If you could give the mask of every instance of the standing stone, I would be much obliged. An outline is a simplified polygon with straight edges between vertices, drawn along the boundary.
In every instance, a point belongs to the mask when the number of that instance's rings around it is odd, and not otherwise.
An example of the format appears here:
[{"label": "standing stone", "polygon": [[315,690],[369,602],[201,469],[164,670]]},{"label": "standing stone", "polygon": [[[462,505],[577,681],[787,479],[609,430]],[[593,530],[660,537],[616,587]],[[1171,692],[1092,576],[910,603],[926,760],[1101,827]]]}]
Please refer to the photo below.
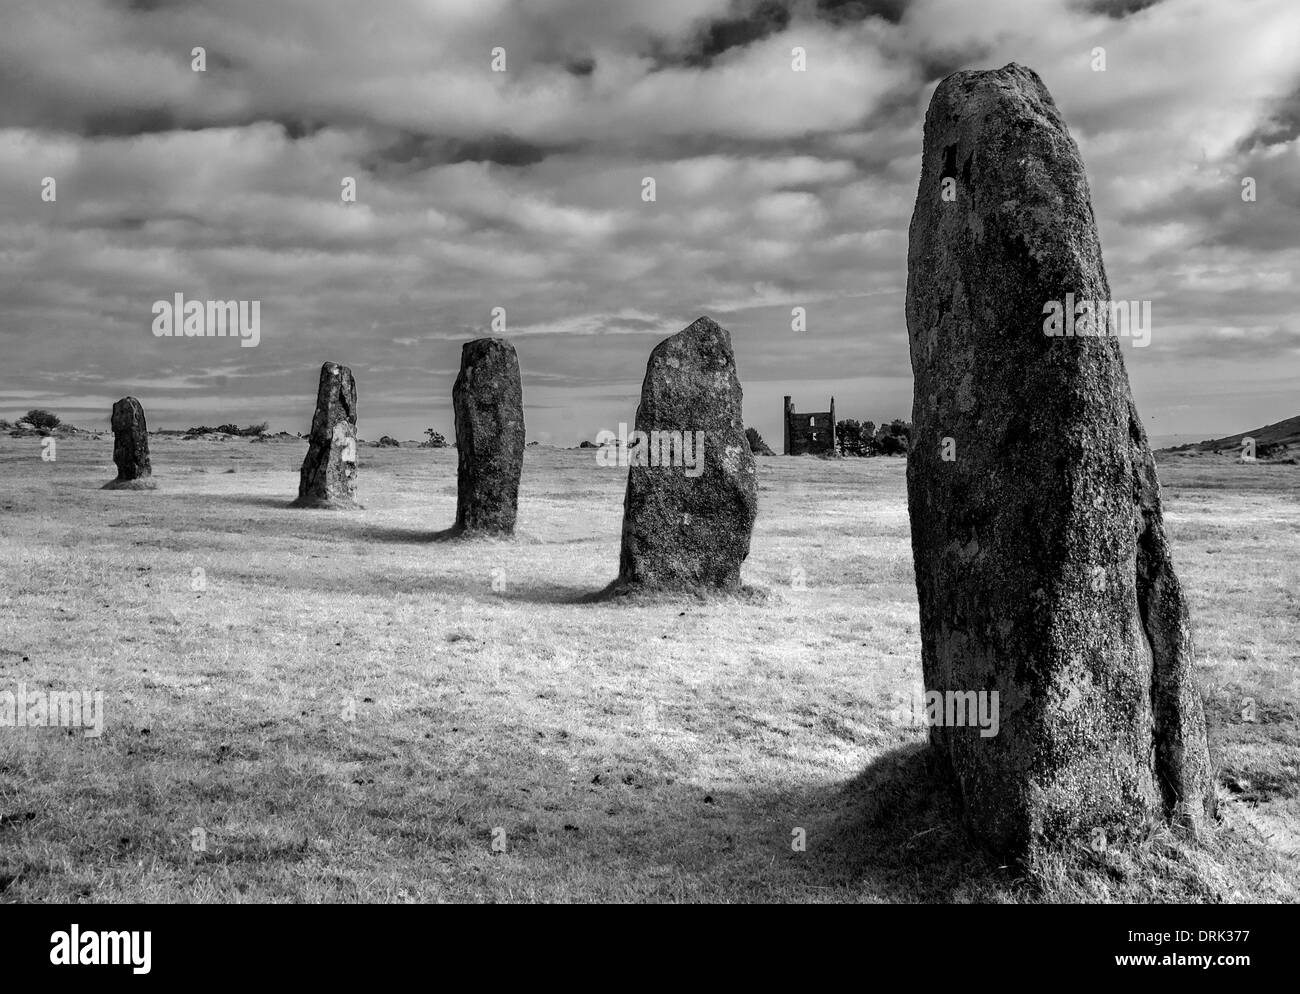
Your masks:
[{"label": "standing stone", "polygon": [[502,339],[482,338],[463,345],[460,371],[452,389],[458,457],[458,497],[455,533],[513,535],[525,443],[521,378],[515,347]]},{"label": "standing stone", "polygon": [[687,328],[657,345],[649,358],[633,433],[626,448],[629,470],[625,501],[619,575],[611,590],[739,590],[741,564],[748,555],[753,524],[757,513],[757,485],[755,463],[743,425],[742,393],[728,331],[704,316]]},{"label": "standing stone", "polygon": [[1131,397],[1119,337],[1048,337],[1045,321],[1054,301],[1110,300],[1083,161],[1050,95],[1035,73],[1013,63],[1000,70],[957,72],[938,85],[926,116],[921,180],[910,230],[906,311],[914,376],[913,432],[907,475],[926,690],[944,693],[998,692],[998,734],[985,738],[978,727],[933,726],[930,742],[956,778],[969,827],[996,852],[1029,856],[1047,845],[1110,840],[1139,831],[1150,818],[1170,819],[1196,830],[1214,815],[1213,780],[1184,597],[1170,561],[1153,458]]},{"label": "standing stone", "polygon": [[101,489],[154,489],[156,484],[151,477],[151,465],[146,421],[142,406],[135,397],[126,397],[116,402],[112,409],[111,424],[114,434],[114,459],[118,472],[116,479],[104,485]]},{"label": "standing stone", "polygon": [[309,449],[301,468],[299,493],[293,507],[346,509],[356,507],[357,433],[356,385],[350,368],[327,361],[321,369],[316,406],[309,438]]}]

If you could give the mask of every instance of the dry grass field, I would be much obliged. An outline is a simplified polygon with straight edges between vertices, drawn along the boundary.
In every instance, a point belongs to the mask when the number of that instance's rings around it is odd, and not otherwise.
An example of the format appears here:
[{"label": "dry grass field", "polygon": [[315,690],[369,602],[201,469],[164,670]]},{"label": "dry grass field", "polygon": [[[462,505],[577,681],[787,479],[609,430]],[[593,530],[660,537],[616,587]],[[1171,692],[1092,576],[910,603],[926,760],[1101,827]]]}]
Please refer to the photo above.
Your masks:
[{"label": "dry grass field", "polygon": [[1138,849],[1067,853],[1030,870],[995,865],[967,844],[947,794],[930,780],[908,701],[922,688],[902,459],[760,458],[760,508],[745,580],[767,596],[646,603],[586,602],[616,574],[625,471],[598,468],[592,451],[528,449],[516,541],[472,544],[429,541],[455,518],[455,450],[360,450],[360,512],[291,511],[305,442],[153,440],[156,492],[99,491],[113,474],[111,438],[59,440],[56,462],[41,462],[39,439],[0,438],[0,689],[102,690],[106,727],[98,738],[67,728],[0,728],[0,901],[1296,901],[1300,896],[1300,466],[1248,466],[1209,456],[1161,459],[1175,559],[1191,596],[1213,746],[1221,765],[1222,829],[1199,847],[1156,828]]}]

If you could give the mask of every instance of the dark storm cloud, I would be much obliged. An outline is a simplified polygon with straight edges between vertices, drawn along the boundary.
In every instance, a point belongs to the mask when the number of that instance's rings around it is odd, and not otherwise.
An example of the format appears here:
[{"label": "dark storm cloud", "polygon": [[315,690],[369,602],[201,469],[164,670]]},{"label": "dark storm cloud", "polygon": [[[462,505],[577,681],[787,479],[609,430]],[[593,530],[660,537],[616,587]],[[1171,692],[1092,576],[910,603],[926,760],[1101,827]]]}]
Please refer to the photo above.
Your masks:
[{"label": "dark storm cloud", "polygon": [[962,48],[932,49],[918,53],[918,68],[922,79],[926,82],[937,82],[956,72],[987,64],[992,47],[986,43],[978,43]]},{"label": "dark storm cloud", "polygon": [[390,144],[375,150],[363,161],[367,168],[381,173],[386,166],[396,166],[408,171],[427,170],[438,166],[466,162],[483,162],[507,166],[527,166],[542,162],[548,154],[546,150],[534,144],[504,134],[488,135],[477,139],[465,140],[429,135],[405,133]]},{"label": "dark storm cloud", "polygon": [[816,8],[819,15],[835,23],[864,20],[871,17],[879,18],[891,24],[898,24],[902,19],[908,6],[909,0],[817,0]]},{"label": "dark storm cloud", "polygon": [[1286,144],[1300,137],[1300,86],[1278,103],[1275,110],[1254,130],[1239,143],[1238,150],[1242,152],[1249,152],[1259,146],[1265,147]]},{"label": "dark storm cloud", "polygon": [[295,140],[312,136],[327,126],[324,122],[307,120],[294,115],[216,114],[180,119],[170,107],[158,107],[114,109],[87,113],[81,122],[67,128],[75,133],[90,138],[129,138],[134,136],[175,131],[197,131],[209,128],[232,127],[246,127],[265,122],[280,124],[288,137]]},{"label": "dark storm cloud", "polygon": [[565,61],[564,66],[566,71],[575,76],[589,76],[593,74],[596,68],[596,59],[589,57],[583,57],[581,58],[570,58]]},{"label": "dark storm cloud", "polygon": [[87,113],[77,132],[89,138],[106,137],[129,137],[137,135],[172,131],[177,129],[177,119],[175,114],[169,107],[126,108]]},{"label": "dark storm cloud", "polygon": [[129,11],[133,12],[150,13],[161,10],[176,9],[191,5],[194,0],[119,0],[119,3]]},{"label": "dark storm cloud", "polygon": [[[287,137],[295,141],[316,135],[327,126],[323,121],[309,121],[295,116],[283,116],[274,119],[283,129]],[[239,125],[244,126],[256,123],[258,121],[242,121]]]},{"label": "dark storm cloud", "polygon": [[1089,12],[1101,14],[1114,19],[1121,19],[1159,4],[1163,0],[1088,0],[1080,6]]},{"label": "dark storm cloud", "polygon": [[759,0],[746,15],[713,22],[701,33],[699,51],[693,55],[698,63],[707,64],[715,57],[733,48],[744,46],[786,29],[790,22],[791,16],[786,4],[775,0]]},{"label": "dark storm cloud", "polygon": [[160,227],[167,224],[191,226],[196,230],[203,228],[206,222],[199,216],[172,212],[152,212],[148,214],[124,213],[113,211],[104,212],[91,209],[86,211],[70,223],[77,230],[99,230],[123,233],[128,232],[141,232],[149,226]]},{"label": "dark storm cloud", "polygon": [[749,0],[735,3],[736,13],[731,16],[704,22],[686,44],[675,48],[663,47],[656,53],[660,65],[677,65],[693,67],[709,67],[716,57],[736,48],[741,48],[785,30],[790,25],[791,15],[788,5],[780,0]]}]

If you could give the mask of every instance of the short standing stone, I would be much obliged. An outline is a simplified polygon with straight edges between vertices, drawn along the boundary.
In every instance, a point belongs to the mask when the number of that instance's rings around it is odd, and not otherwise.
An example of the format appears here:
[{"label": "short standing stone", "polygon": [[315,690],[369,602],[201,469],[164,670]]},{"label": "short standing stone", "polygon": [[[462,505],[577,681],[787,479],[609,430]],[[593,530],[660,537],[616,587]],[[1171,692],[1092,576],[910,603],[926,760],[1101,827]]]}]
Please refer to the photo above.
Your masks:
[{"label": "short standing stone", "polygon": [[141,404],[135,397],[126,397],[116,402],[112,408],[111,423],[114,434],[114,461],[118,470],[117,478],[104,485],[103,489],[154,489],[156,484],[151,477],[151,467],[146,420]]},{"label": "short standing stone", "polygon": [[1169,557],[1153,461],[1130,392],[1119,339],[1112,335],[1050,336],[1046,315],[1070,299],[1106,302],[1110,297],[1082,160],[1052,97],[1034,72],[1014,64],[999,70],[958,72],[938,85],[926,116],[921,180],[910,230],[906,311],[914,376],[913,432],[907,472],[925,687],[945,702],[930,718],[932,746],[955,776],[967,821],[981,841],[1004,855],[1029,855],[1045,846],[1091,844],[1136,834],[1154,819],[1171,818],[1194,829],[1206,824],[1213,812],[1213,785],[1201,699],[1194,682],[1186,605]]},{"label": "short standing stone", "polygon": [[309,449],[301,469],[299,495],[293,506],[316,508],[356,508],[357,442],[357,399],[355,382],[350,368],[327,361],[321,368],[316,407],[309,439]]},{"label": "short standing stone", "polygon": [[508,341],[485,337],[463,345],[460,371],[452,389],[458,457],[458,497],[455,533],[510,535],[514,531],[525,440],[521,379],[516,351]]},{"label": "short standing stone", "polygon": [[758,507],[755,463],[742,421],[742,393],[728,331],[703,316],[682,331],[657,345],[649,358],[632,436],[627,443],[628,478],[625,501],[619,574],[612,590],[739,591],[741,565],[747,556]]}]

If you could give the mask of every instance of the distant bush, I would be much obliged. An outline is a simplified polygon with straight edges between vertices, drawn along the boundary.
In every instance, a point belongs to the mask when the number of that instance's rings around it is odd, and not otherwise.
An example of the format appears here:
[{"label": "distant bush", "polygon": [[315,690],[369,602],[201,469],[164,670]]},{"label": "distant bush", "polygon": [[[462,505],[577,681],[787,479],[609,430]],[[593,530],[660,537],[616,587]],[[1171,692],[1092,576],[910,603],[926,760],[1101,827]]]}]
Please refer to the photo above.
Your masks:
[{"label": "distant bush", "polygon": [[52,430],[58,427],[61,423],[61,419],[54,413],[43,409],[31,409],[18,422],[18,427],[27,426],[37,430],[45,429]]},{"label": "distant bush", "polygon": [[187,435],[201,435],[218,433],[244,437],[258,436],[264,433],[268,426],[267,421],[257,425],[251,425],[242,429],[232,422],[215,427],[211,427],[203,425],[189,428]]},{"label": "distant bush", "polygon": [[868,456],[876,454],[873,436],[875,424],[869,421],[860,423],[855,419],[845,419],[836,423],[836,437],[840,454],[844,456]]},{"label": "distant bush", "polygon": [[1258,443],[1256,450],[1256,458],[1262,460],[1266,460],[1285,455],[1287,450],[1286,446],[1280,443]]},{"label": "distant bush", "polygon": [[908,451],[912,427],[911,424],[901,419],[895,419],[887,424],[882,424],[875,434],[874,443],[879,454],[886,455],[905,455]]},{"label": "distant bush", "polygon": [[900,418],[878,426],[872,421],[859,422],[854,419],[844,419],[836,423],[836,440],[841,455],[869,456],[906,454],[909,448],[912,425]]},{"label": "distant bush", "polygon": [[905,455],[908,450],[908,444],[906,439],[900,436],[894,435],[882,435],[877,440],[880,454],[885,455]]},{"label": "distant bush", "polygon": [[432,428],[425,429],[426,441],[420,444],[422,448],[442,448],[447,446],[447,442],[444,436]]},{"label": "distant bush", "polygon": [[8,431],[12,429],[13,425],[8,421],[4,419],[0,419],[0,431]]}]

